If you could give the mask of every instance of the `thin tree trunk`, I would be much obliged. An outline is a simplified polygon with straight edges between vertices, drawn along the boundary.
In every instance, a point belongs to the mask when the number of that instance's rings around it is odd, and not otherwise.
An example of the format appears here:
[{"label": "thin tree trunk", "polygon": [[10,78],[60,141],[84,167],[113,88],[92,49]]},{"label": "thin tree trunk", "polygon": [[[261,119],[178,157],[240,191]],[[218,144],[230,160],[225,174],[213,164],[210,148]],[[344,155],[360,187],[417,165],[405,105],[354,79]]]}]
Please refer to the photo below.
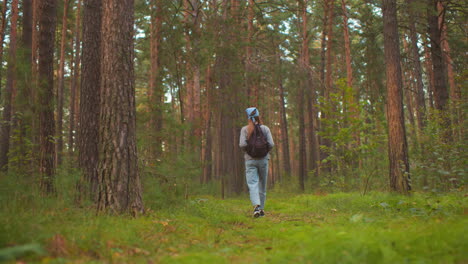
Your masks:
[{"label": "thin tree trunk", "polygon": [[253,22],[254,18],[254,7],[255,3],[254,0],[248,0],[248,12],[247,35],[246,56],[245,68],[246,72],[246,84],[247,90],[248,102],[250,106],[258,106],[258,87],[255,76],[256,74],[253,63],[254,58],[253,55],[253,45],[254,26]]},{"label": "thin tree trunk", "polygon": [[118,213],[129,213],[135,216],[144,211],[141,186],[137,163],[136,130],[135,82],[134,67],[134,47],[133,43],[134,21],[134,0],[108,0],[103,2],[102,17],[102,40],[101,45],[102,49],[101,80],[101,105],[99,135],[99,151],[101,155],[98,168],[98,185],[99,189],[97,207],[98,211],[107,210]]},{"label": "thin tree trunk", "polygon": [[[5,41],[5,36],[7,24],[7,15],[6,17],[7,11],[7,6],[8,0],[4,0],[2,4],[1,15],[2,20],[0,28],[0,63],[3,63],[4,43]],[[1,67],[0,70],[0,99],[2,90],[1,88],[2,72]]]},{"label": "thin tree trunk", "polygon": [[328,30],[327,28],[328,37],[327,41],[326,58],[326,91],[325,96],[328,102],[330,101],[330,92],[331,94],[333,88],[332,71],[332,62],[333,62],[332,58],[333,54],[332,53],[333,34],[333,30],[334,8],[334,1],[336,0],[327,0],[328,4],[328,20],[327,24]]},{"label": "thin tree trunk", "polygon": [[[331,105],[330,93],[331,93],[333,88],[332,71],[332,53],[333,31],[334,7],[334,0],[326,0],[327,18],[326,24],[327,30],[326,53],[325,52],[326,61],[325,68],[326,72],[325,72],[324,95],[324,99],[327,104]],[[330,149],[332,144],[328,138],[322,138],[322,143],[325,147],[325,149]],[[330,162],[321,162],[321,167],[325,169],[326,171],[331,172]],[[326,160],[329,155],[328,150],[323,150],[321,154],[321,160]],[[327,113],[322,112],[321,115],[321,119],[325,120],[333,117]],[[321,124],[322,131],[324,128],[323,121]],[[333,109],[333,107],[329,109]]]},{"label": "thin tree trunk", "polygon": [[399,44],[396,0],[383,0],[384,42],[387,82],[387,99],[388,141],[390,168],[389,176],[390,182],[390,188],[395,191],[407,194],[411,189],[409,178],[409,168],[408,153],[405,128],[403,107],[402,80],[402,75],[400,63],[401,62]]},{"label": "thin tree trunk", "polygon": [[426,44],[424,48],[425,58],[425,66],[428,77],[428,89],[427,87],[429,104],[430,108],[434,109],[434,101],[433,97],[434,91],[434,75],[432,61],[430,49],[430,47]]},{"label": "thin tree trunk", "polygon": [[89,193],[92,199],[97,199],[97,189],[98,177],[97,172],[98,160],[99,128],[100,106],[101,72],[100,73],[101,63],[101,35],[102,13],[102,0],[89,0],[84,2],[83,11],[83,45],[81,71],[80,113],[80,125],[78,128],[78,143],[79,155],[78,159],[80,168],[83,170],[83,176],[81,180],[81,184],[87,184],[88,188],[81,190],[85,193]]},{"label": "thin tree trunk", "polygon": [[60,49],[60,60],[58,72],[58,83],[57,106],[57,126],[56,130],[57,134],[56,157],[57,166],[60,166],[62,164],[63,142],[63,116],[64,94],[64,81],[65,59],[66,40],[67,26],[67,22],[69,2],[68,0],[64,0],[64,8],[62,22],[61,40]]},{"label": "thin tree trunk", "polygon": [[[291,173],[291,166],[290,161],[291,163],[289,148],[288,126],[287,117],[286,119],[285,97],[285,93],[283,85],[282,80],[281,74],[279,74],[278,83],[280,95],[280,120],[281,134],[282,150],[283,158],[284,170],[290,177]],[[279,58],[280,63],[281,63],[281,59]]]},{"label": "thin tree trunk", "polygon": [[428,0],[428,28],[430,37],[431,49],[431,54],[433,67],[434,81],[434,95],[435,108],[441,111],[446,110],[448,98],[449,98],[448,92],[446,84],[445,71],[445,67],[443,59],[442,47],[441,42],[441,30],[439,27],[439,14],[437,10],[437,4],[440,0]]},{"label": "thin tree trunk", "polygon": [[[439,28],[441,32],[441,43],[443,54],[444,60],[447,68],[448,80],[450,88],[450,97],[451,105],[452,119],[455,124],[462,124],[462,116],[460,107],[461,99],[461,91],[460,87],[456,84],[455,77],[455,73],[453,67],[453,61],[451,57],[451,51],[450,46],[448,41],[447,30],[447,25],[444,20],[445,16],[445,6],[444,2],[440,1],[437,4],[439,16]],[[461,131],[456,132],[461,136],[464,132],[460,130]]]},{"label": "thin tree trunk", "polygon": [[415,7],[411,6],[415,0],[408,0],[409,8],[408,7],[409,17],[409,37],[411,41],[410,45],[411,45],[410,49],[414,74],[416,79],[416,105],[415,109],[416,111],[416,115],[419,131],[423,129],[425,125],[425,116],[426,112],[424,87],[422,77],[422,69],[420,59],[418,44],[418,40],[417,36],[415,20],[414,20],[416,13],[414,10]]},{"label": "thin tree trunk", "polygon": [[76,11],[75,26],[75,32],[74,41],[75,45],[73,61],[72,79],[70,89],[70,112],[68,140],[69,142],[69,151],[70,155],[73,155],[75,148],[75,140],[78,133],[75,132],[79,117],[77,114],[77,108],[80,108],[80,98],[81,97],[77,96],[78,92],[80,73],[81,51],[81,0],[78,0],[77,5]]},{"label": "thin tree trunk", "polygon": [[437,6],[439,22],[439,28],[441,36],[441,40],[440,41],[444,59],[446,64],[447,68],[448,79],[450,87],[450,99],[455,102],[459,101],[461,98],[461,93],[460,88],[456,84],[455,79],[455,75],[453,67],[453,61],[451,57],[451,51],[450,46],[448,41],[447,30],[447,25],[445,22],[445,5],[447,4],[441,1],[437,1]]},{"label": "thin tree trunk", "polygon": [[40,145],[39,112],[39,89],[38,80],[39,76],[38,69],[38,59],[39,37],[38,22],[39,24],[39,0],[32,0],[32,17],[31,50],[31,66],[30,70],[31,72],[30,95],[29,102],[31,109],[32,114],[31,129],[32,153],[31,166],[34,168],[39,167],[40,153]]},{"label": "thin tree trunk", "polygon": [[326,57],[327,37],[328,31],[327,33],[328,27],[328,13],[329,9],[328,4],[328,0],[323,0],[323,3],[324,15],[322,19],[323,21],[323,25],[321,41],[320,65],[320,78],[322,89],[322,93],[325,97],[325,89],[326,91],[325,82],[325,77]]},{"label": "thin tree trunk", "polygon": [[11,6],[11,20],[10,39],[8,55],[8,60],[7,79],[5,91],[5,100],[2,119],[0,134],[0,170],[8,171],[8,166],[10,146],[10,137],[12,120],[13,92],[15,88],[16,84],[16,56],[17,44],[16,46],[17,38],[17,30],[18,12],[19,14],[18,5],[18,0],[13,0]]},{"label": "thin tree trunk", "polygon": [[28,164],[30,161],[30,155],[27,154],[29,147],[26,143],[28,137],[30,138],[32,133],[31,128],[33,120],[32,111],[32,106],[30,102],[31,98],[32,81],[31,74],[31,67],[32,63],[31,59],[32,39],[32,0],[22,0],[22,9],[23,15],[21,20],[22,22],[22,36],[20,42],[20,49],[18,61],[21,61],[21,71],[17,71],[17,79],[19,80],[18,89],[18,97],[15,104],[22,113],[16,116],[19,123],[18,132],[17,138],[18,136],[18,166],[23,170],[30,168]]},{"label": "thin tree trunk", "polygon": [[[351,48],[349,35],[348,22],[348,15],[346,5],[346,0],[341,0],[343,15],[343,28],[345,47],[346,68],[347,76],[347,86],[352,88],[353,86],[353,74],[351,60]],[[352,100],[354,98],[354,94],[353,96]]]},{"label": "thin tree trunk", "polygon": [[[193,134],[196,139],[201,139],[202,130],[201,121],[201,88],[200,81],[201,77],[200,64],[200,23],[200,5],[199,0],[190,0],[191,2],[192,12],[191,10],[192,22],[191,24],[192,28],[192,49],[191,56],[193,60],[192,68],[193,76],[193,90],[192,94],[193,106],[193,112],[192,121],[194,126],[193,130]],[[199,153],[199,148],[196,152]]]},{"label": "thin tree trunk", "polygon": [[181,99],[184,103],[184,109],[182,118],[186,121],[191,125],[193,125],[193,100],[194,86],[193,65],[192,67],[193,62],[191,57],[192,53],[192,42],[189,31],[191,27],[190,22],[190,18],[191,12],[189,12],[190,5],[189,0],[184,0],[184,7],[185,11],[184,16],[185,32],[186,50],[185,69],[186,67],[185,76],[185,92],[181,93]]},{"label": "thin tree trunk", "polygon": [[304,115],[305,107],[305,90],[310,88],[308,84],[309,84],[308,76],[309,66],[309,37],[307,25],[307,10],[308,0],[300,0],[298,2],[301,14],[301,23],[302,21],[301,30],[302,44],[301,51],[299,59],[299,69],[301,73],[301,77],[299,91],[298,96],[299,127],[299,186],[302,191],[306,190],[305,189],[305,182],[307,178],[307,166],[306,143],[305,119]]},{"label": "thin tree trunk", "polygon": [[212,73],[211,66],[208,66],[206,73],[205,84],[206,82],[206,98],[205,111],[206,119],[205,117],[206,122],[205,131],[205,143],[203,153],[203,173],[201,183],[207,183],[211,181],[212,175],[213,160],[212,153],[212,143],[213,141],[211,129],[212,119],[212,114],[211,110],[212,104]]},{"label": "thin tree trunk", "polygon": [[56,0],[43,0],[39,2],[39,43],[38,80],[39,92],[38,97],[39,105],[38,110],[39,114],[40,142],[40,160],[39,164],[42,177],[40,182],[41,188],[45,193],[55,193],[55,186],[54,182],[55,174],[55,161],[54,163],[55,154],[54,137],[55,133],[54,106],[52,102],[54,86],[54,77],[53,73],[54,61],[55,32],[56,26],[56,13],[57,5]]},{"label": "thin tree trunk", "polygon": [[154,156],[155,160],[159,159],[162,154],[162,139],[161,135],[162,131],[164,95],[164,88],[161,82],[160,65],[160,50],[161,34],[163,10],[162,2],[158,0],[151,2],[151,23],[150,28],[151,32],[150,39],[150,55],[151,63],[149,87],[149,99],[151,110],[150,125],[152,132],[155,136],[152,140],[151,146],[151,151]]}]

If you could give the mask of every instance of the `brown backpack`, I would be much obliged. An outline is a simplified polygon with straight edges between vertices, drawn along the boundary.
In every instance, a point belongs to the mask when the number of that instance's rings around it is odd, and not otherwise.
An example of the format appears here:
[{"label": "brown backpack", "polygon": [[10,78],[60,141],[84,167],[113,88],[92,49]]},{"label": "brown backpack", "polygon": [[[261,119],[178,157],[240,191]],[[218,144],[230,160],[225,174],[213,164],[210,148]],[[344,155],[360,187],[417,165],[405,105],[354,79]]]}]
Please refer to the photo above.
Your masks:
[{"label": "brown backpack", "polygon": [[251,157],[256,158],[261,158],[265,157],[268,153],[270,149],[269,145],[265,136],[261,128],[261,124],[256,124],[254,130],[251,135],[247,141],[247,146],[246,151]]}]

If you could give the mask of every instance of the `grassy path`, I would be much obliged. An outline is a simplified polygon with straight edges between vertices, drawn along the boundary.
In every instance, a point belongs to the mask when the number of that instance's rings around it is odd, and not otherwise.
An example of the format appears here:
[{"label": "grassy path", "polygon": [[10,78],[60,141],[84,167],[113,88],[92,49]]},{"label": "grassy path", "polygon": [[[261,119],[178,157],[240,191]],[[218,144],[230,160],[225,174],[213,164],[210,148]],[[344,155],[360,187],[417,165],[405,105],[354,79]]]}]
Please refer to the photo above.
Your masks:
[{"label": "grassy path", "polygon": [[[410,197],[379,193],[372,193],[364,197],[355,193],[340,193],[322,196],[310,195],[288,196],[281,194],[271,194],[267,202],[267,217],[252,219],[247,197],[235,199],[221,200],[211,197],[196,197],[178,204],[169,204],[163,209],[156,209],[137,219],[113,216],[95,216],[92,210],[67,207],[67,201],[40,201],[26,195],[9,201],[1,200],[0,233],[0,248],[11,246],[26,245],[39,252],[24,255],[6,250],[0,250],[0,259],[17,254],[19,260],[42,263],[468,263],[468,239],[467,198],[461,194],[441,195],[416,194]],[[152,208],[152,202],[147,200],[147,207]]]}]

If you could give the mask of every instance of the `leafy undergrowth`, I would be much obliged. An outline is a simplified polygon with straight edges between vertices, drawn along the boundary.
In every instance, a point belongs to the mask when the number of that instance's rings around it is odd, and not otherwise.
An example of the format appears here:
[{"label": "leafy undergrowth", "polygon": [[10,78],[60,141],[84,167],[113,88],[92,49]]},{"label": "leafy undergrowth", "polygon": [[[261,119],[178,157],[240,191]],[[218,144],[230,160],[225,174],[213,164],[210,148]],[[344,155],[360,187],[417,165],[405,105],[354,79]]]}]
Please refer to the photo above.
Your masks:
[{"label": "leafy undergrowth", "polygon": [[256,219],[252,219],[247,195],[234,199],[221,200],[210,196],[193,197],[189,200],[167,205],[164,209],[151,209],[153,201],[147,201],[148,214],[136,218],[102,215],[97,216],[91,208],[73,208],[65,199],[47,198],[38,198],[31,194],[16,192],[13,197],[2,197],[0,207],[0,259],[8,262],[23,261],[30,263],[468,263],[468,241],[467,198],[462,194],[431,194],[417,193],[410,197],[375,192],[365,196],[355,193],[342,193],[323,195],[298,195],[270,194],[267,203],[267,216]]}]

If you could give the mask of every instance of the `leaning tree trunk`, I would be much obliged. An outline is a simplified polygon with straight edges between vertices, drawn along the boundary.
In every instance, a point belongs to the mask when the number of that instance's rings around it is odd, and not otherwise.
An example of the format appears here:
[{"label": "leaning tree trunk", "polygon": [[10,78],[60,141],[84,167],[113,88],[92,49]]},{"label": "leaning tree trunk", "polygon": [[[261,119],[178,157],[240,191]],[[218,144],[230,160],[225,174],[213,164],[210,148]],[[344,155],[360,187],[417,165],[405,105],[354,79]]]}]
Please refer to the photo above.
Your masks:
[{"label": "leaning tree trunk", "polygon": [[399,43],[396,4],[396,0],[383,0],[384,39],[384,46],[386,67],[387,83],[387,114],[389,134],[388,142],[388,146],[390,166],[390,188],[395,191],[407,194],[411,189],[409,175],[409,168],[408,153],[405,128],[403,106],[402,82],[401,61]]},{"label": "leaning tree trunk", "polygon": [[98,158],[98,146],[100,102],[101,76],[100,68],[101,62],[101,40],[102,0],[87,0],[83,6],[83,45],[81,71],[80,113],[80,125],[78,128],[78,141],[79,157],[78,155],[79,166],[83,171],[81,185],[88,185],[88,188],[81,190],[90,194],[91,198],[97,199],[97,186],[98,178],[97,174]]},{"label": "leaning tree trunk", "polygon": [[6,81],[5,96],[3,114],[2,118],[2,122],[0,125],[0,170],[8,170],[8,166],[10,145],[10,137],[12,118],[13,92],[15,83],[16,73],[16,47],[17,33],[18,9],[18,0],[13,0],[11,6],[12,10],[11,19],[11,25],[10,40],[8,56],[7,83]]},{"label": "leaning tree trunk", "polygon": [[134,5],[134,0],[103,0],[102,19],[101,89],[101,106],[99,132],[99,149],[100,157],[98,167],[98,200],[97,205],[98,211],[108,210],[117,213],[130,213],[134,215],[143,212],[142,192],[137,163],[136,132],[135,78],[134,69],[134,47],[133,43]]},{"label": "leaning tree trunk", "polygon": [[55,41],[56,13],[57,5],[56,0],[42,0],[39,4],[39,50],[38,73],[38,81],[39,91],[38,96],[39,128],[40,132],[39,137],[40,153],[39,164],[42,177],[40,182],[41,188],[45,193],[55,193],[54,181],[55,175],[55,164],[54,160],[55,156],[54,131],[55,126],[54,113],[53,97],[54,83],[54,47]]}]

